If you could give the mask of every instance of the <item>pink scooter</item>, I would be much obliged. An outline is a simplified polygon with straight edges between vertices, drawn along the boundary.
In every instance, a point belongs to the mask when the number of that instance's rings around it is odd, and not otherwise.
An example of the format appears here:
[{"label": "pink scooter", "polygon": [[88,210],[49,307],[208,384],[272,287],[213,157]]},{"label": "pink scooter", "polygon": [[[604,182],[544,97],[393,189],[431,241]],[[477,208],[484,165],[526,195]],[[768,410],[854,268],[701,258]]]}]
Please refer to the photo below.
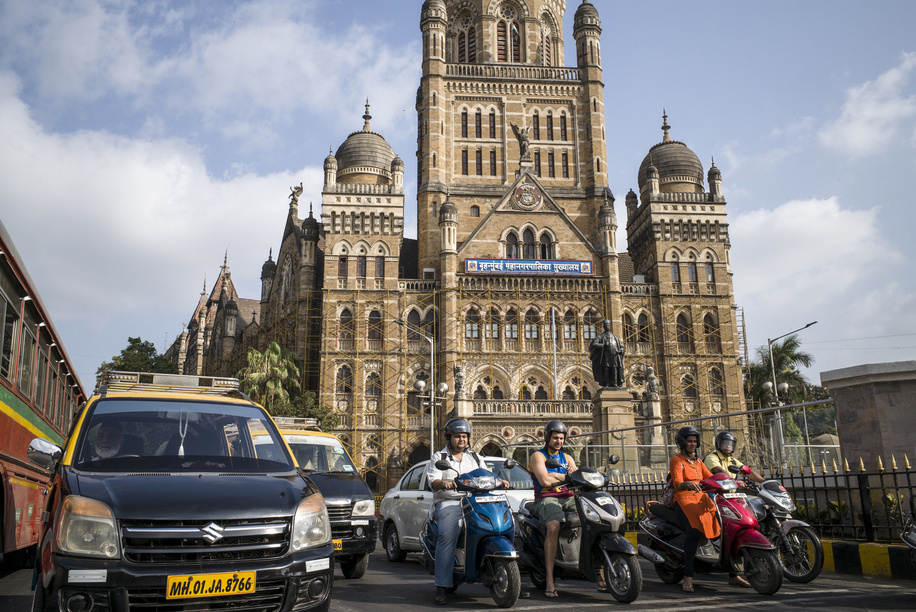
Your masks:
[{"label": "pink scooter", "polygon": [[[778,591],[782,583],[783,575],[775,546],[760,532],[755,512],[748,504],[745,494],[737,491],[739,482],[720,472],[701,482],[703,489],[713,495],[717,509],[717,515],[722,526],[721,536],[712,540],[702,539],[695,558],[695,572],[700,573],[725,572],[743,573],[746,579],[758,593],[770,595]],[[680,582],[684,574],[684,544],[686,537],[676,512],[662,503],[651,501],[646,504],[646,514],[638,525],[651,539],[649,547],[638,545],[639,553],[654,564],[657,574],[663,582],[671,584]]]}]

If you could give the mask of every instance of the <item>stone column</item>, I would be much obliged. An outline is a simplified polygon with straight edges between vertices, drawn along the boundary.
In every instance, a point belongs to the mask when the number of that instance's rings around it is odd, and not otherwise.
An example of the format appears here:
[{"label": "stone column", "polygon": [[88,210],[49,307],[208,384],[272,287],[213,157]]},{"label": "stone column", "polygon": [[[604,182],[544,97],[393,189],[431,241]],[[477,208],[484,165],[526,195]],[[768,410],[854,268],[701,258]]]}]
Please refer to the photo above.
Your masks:
[{"label": "stone column", "polygon": [[[593,401],[593,432],[605,431],[635,427],[635,422],[632,406],[632,395],[626,388],[600,388]],[[618,433],[600,434],[593,436],[593,444],[600,446],[599,456],[603,465],[611,454],[617,454],[621,456],[621,462],[615,466],[619,470],[633,473],[637,472],[638,453],[636,448],[626,448],[625,455],[621,449],[621,436],[625,436],[625,443],[629,445],[637,438],[634,430]],[[602,467],[595,464],[596,468]]]}]

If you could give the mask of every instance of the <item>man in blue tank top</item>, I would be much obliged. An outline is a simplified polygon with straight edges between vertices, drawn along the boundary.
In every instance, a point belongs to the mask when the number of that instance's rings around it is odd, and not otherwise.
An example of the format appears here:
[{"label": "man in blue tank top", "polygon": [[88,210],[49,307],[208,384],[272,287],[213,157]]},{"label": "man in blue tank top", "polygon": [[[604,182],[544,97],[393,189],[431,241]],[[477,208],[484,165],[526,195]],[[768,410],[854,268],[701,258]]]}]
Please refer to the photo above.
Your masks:
[{"label": "man in blue tank top", "polygon": [[[567,431],[565,424],[558,420],[552,420],[544,427],[545,447],[534,453],[529,460],[529,470],[534,480],[535,494],[534,513],[546,528],[545,548],[546,589],[545,593],[547,597],[557,597],[553,573],[558,544],[558,536],[561,522],[565,521],[566,512],[575,509],[573,493],[560,484],[565,480],[567,473],[575,472],[577,468],[574,459],[562,451]],[[560,462],[561,468],[547,468],[546,461],[550,458],[555,458]]]}]

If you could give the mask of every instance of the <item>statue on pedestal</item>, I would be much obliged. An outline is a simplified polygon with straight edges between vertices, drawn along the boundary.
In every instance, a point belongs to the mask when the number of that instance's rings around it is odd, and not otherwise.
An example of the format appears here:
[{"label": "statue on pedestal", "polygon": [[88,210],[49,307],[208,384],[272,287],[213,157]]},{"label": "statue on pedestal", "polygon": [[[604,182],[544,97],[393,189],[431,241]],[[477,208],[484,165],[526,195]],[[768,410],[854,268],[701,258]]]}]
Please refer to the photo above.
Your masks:
[{"label": "statue on pedestal", "polygon": [[592,362],[592,371],[595,380],[601,388],[624,388],[624,369],[623,358],[625,354],[625,347],[621,340],[611,332],[611,324],[609,320],[604,320],[603,325],[604,331],[592,340],[589,349],[590,358]]}]

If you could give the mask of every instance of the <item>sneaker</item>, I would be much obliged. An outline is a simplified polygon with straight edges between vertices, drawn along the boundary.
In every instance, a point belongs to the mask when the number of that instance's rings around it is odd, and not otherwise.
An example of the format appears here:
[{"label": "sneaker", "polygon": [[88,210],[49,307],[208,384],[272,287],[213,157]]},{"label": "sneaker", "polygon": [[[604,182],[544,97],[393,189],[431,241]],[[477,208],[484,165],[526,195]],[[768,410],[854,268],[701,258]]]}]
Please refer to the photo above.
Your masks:
[{"label": "sneaker", "polygon": [[435,605],[444,605],[448,603],[447,595],[447,591],[446,587],[437,587],[436,588]]}]

